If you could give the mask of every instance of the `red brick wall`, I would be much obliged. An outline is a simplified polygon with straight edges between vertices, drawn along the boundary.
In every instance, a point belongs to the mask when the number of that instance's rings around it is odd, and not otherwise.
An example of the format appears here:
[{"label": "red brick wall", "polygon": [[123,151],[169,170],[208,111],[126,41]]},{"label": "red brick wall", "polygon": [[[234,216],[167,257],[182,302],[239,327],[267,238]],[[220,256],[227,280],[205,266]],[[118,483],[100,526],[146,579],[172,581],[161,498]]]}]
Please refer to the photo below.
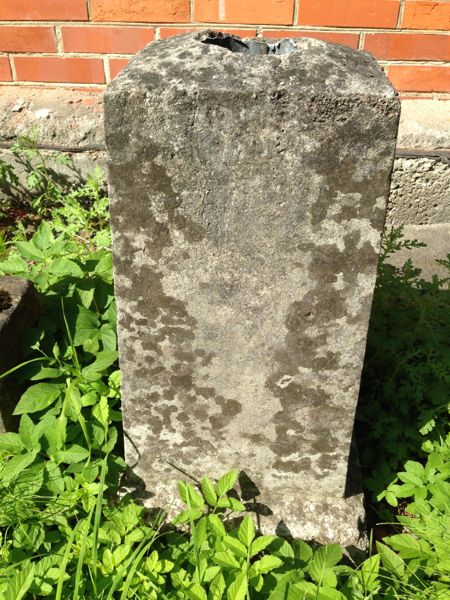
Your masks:
[{"label": "red brick wall", "polygon": [[374,54],[386,70],[392,82],[403,95],[433,95],[446,97],[450,92],[450,0],[0,0],[0,82],[5,85],[44,84],[50,86],[75,85],[88,88],[102,88],[126,63],[129,57],[150,41],[188,31],[212,28],[230,31],[243,36],[281,37],[286,36],[310,36],[367,50]]}]

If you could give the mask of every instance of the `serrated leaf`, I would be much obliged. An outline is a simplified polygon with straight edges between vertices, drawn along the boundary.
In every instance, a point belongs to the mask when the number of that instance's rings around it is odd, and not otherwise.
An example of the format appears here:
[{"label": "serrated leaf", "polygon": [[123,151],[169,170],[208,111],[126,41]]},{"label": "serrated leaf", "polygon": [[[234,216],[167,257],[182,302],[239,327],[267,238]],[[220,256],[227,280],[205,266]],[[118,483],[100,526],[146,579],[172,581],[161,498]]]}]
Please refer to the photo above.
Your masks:
[{"label": "serrated leaf", "polygon": [[245,573],[238,573],[235,578],[233,582],[229,587],[227,591],[227,600],[245,600],[246,595],[248,590],[248,584],[247,577]]},{"label": "serrated leaf", "polygon": [[109,406],[107,398],[105,396],[101,396],[100,401],[96,404],[94,406],[92,410],[92,414],[94,418],[98,420],[104,427],[107,427],[109,423]]},{"label": "serrated leaf", "polygon": [[37,439],[37,436],[35,432],[35,426],[33,422],[27,414],[23,414],[20,420],[19,431],[20,438],[23,444],[28,450],[40,450],[40,445]]},{"label": "serrated leaf", "polygon": [[380,556],[383,567],[388,571],[392,573],[399,578],[402,579],[404,575],[405,569],[405,564],[402,558],[400,557],[392,550],[386,545],[379,542],[376,542],[377,549]]},{"label": "serrated leaf", "polygon": [[402,558],[414,558],[422,556],[422,551],[420,543],[418,539],[411,535],[407,534],[399,534],[397,535],[393,535],[389,537],[384,540],[388,545],[398,552]]},{"label": "serrated leaf", "polygon": [[342,548],[337,544],[331,544],[319,548],[314,554],[310,565],[309,572],[313,580],[318,583],[321,582],[324,575],[325,570],[336,565],[342,558]]},{"label": "serrated leaf", "polygon": [[74,443],[72,446],[65,450],[55,453],[59,463],[76,464],[83,461],[87,459],[90,455],[89,451],[81,446]]},{"label": "serrated leaf", "polygon": [[21,397],[14,411],[15,415],[38,412],[47,408],[57,400],[61,393],[62,387],[60,384],[48,383],[39,383],[28,388]]},{"label": "serrated leaf", "polygon": [[44,256],[42,251],[35,246],[32,242],[28,241],[15,242],[16,248],[20,254],[22,256],[27,259],[34,260],[38,260],[36,261],[42,260]]},{"label": "serrated leaf", "polygon": [[98,352],[95,361],[83,369],[82,372],[83,376],[88,377],[95,373],[100,373],[104,371],[108,368],[115,363],[118,357],[118,351],[105,350],[104,351]]},{"label": "serrated leaf", "polygon": [[15,454],[19,453],[23,450],[24,446],[18,433],[8,432],[0,434],[0,453],[6,453]]},{"label": "serrated leaf", "polygon": [[216,552],[213,556],[213,561],[220,566],[226,568],[238,569],[240,566],[239,562],[236,559],[231,553],[225,552]]},{"label": "serrated leaf", "polygon": [[203,477],[201,481],[201,487],[202,493],[206,501],[210,506],[215,507],[217,501],[217,497],[212,481],[207,477]]},{"label": "serrated leaf", "polygon": [[74,261],[64,257],[60,257],[62,258],[57,258],[53,261],[51,263],[48,268],[48,272],[55,276],[60,277],[74,277],[79,278],[83,277],[83,272],[79,265]]},{"label": "serrated leaf", "polygon": [[34,565],[26,564],[27,563],[21,565],[20,570],[16,571],[14,575],[9,579],[7,588],[4,596],[4,600],[22,600],[27,593],[33,582],[35,574],[35,569]]},{"label": "serrated leaf", "polygon": [[239,501],[232,497],[223,496],[217,500],[216,507],[221,508],[227,508],[232,510],[236,512],[241,512],[245,511],[245,506]]},{"label": "serrated leaf", "polygon": [[0,479],[3,485],[6,486],[10,484],[21,472],[34,462],[37,455],[37,451],[27,451],[26,453],[20,454],[13,457],[8,461],[3,469],[0,473]]},{"label": "serrated leaf", "polygon": [[214,534],[216,538],[220,539],[226,535],[226,531],[224,525],[219,516],[214,514],[210,514],[207,518],[210,527]]},{"label": "serrated leaf", "polygon": [[96,315],[96,314],[82,306],[78,307],[78,313],[75,324],[75,332],[73,338],[75,345],[82,345],[83,343],[91,340],[97,336],[100,323]]},{"label": "serrated leaf", "polygon": [[253,521],[250,516],[247,515],[243,520],[238,530],[238,535],[239,539],[246,548],[250,547],[255,537],[255,529]]},{"label": "serrated leaf", "polygon": [[236,555],[242,558],[247,558],[247,550],[243,543],[237,539],[228,535],[227,535],[222,539],[222,543]]},{"label": "serrated leaf", "polygon": [[185,591],[189,600],[208,600],[206,591],[197,583],[192,583]]},{"label": "serrated leaf", "polygon": [[21,258],[17,256],[10,256],[5,260],[0,263],[0,273],[8,275],[9,274],[17,276],[22,276],[28,273],[28,264]]},{"label": "serrated leaf", "polygon": [[279,558],[271,555],[266,555],[261,558],[253,563],[249,571],[249,578],[251,579],[260,575],[268,573],[279,567],[283,565],[283,561]]},{"label": "serrated leaf", "polygon": [[276,536],[263,535],[257,538],[252,542],[250,550],[250,558],[255,556],[267,548],[276,538]]},{"label": "serrated leaf", "polygon": [[216,492],[219,497],[223,495],[232,489],[235,485],[237,480],[238,474],[238,470],[231,470],[220,478],[216,485]]},{"label": "serrated leaf", "polygon": [[294,540],[293,545],[294,554],[295,558],[301,562],[302,566],[307,566],[310,562],[313,556],[313,551],[311,547],[307,543],[302,540]]},{"label": "serrated leaf", "polygon": [[379,575],[380,560],[380,556],[381,555],[377,554],[370,557],[362,563],[359,571],[357,571],[358,576],[363,586],[365,592],[375,593],[378,589],[379,585],[378,575]]},{"label": "serrated leaf", "polygon": [[209,591],[209,600],[222,600],[226,587],[225,579],[221,572],[216,576],[211,583]]},{"label": "serrated leaf", "polygon": [[204,502],[203,498],[196,490],[193,485],[183,481],[178,481],[178,489],[180,497],[185,504],[189,507],[195,508],[203,510],[204,506]]},{"label": "serrated leaf", "polygon": [[44,250],[48,249],[54,240],[54,238],[51,227],[47,221],[42,221],[32,238],[32,243],[40,250]]}]

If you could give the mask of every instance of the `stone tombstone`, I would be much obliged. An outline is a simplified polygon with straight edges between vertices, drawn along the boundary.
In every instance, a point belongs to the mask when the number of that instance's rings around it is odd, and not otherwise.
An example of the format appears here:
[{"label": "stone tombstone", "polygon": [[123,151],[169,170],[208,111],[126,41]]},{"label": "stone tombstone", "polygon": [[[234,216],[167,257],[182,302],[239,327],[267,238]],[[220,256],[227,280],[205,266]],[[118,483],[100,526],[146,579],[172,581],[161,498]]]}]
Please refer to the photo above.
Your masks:
[{"label": "stone tombstone", "polygon": [[398,97],[372,56],[346,47],[306,38],[279,41],[247,40],[219,33],[202,32],[151,43],[134,58],[109,87],[105,96],[105,122],[110,176],[115,280],[118,308],[120,365],[123,373],[123,406],[127,461],[145,483],[152,507],[173,507],[181,469],[195,477],[217,477],[234,467],[245,480],[253,482],[250,505],[259,510],[261,530],[357,545],[364,513],[361,496],[348,486],[349,453],[400,110]]}]

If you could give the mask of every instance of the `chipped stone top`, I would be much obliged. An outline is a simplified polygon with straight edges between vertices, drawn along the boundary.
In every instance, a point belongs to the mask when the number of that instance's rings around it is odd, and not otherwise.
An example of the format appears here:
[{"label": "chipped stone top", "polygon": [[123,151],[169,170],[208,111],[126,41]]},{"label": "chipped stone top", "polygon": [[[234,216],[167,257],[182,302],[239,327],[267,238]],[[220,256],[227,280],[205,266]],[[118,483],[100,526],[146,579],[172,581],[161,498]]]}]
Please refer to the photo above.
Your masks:
[{"label": "chipped stone top", "polygon": [[281,40],[245,39],[217,32],[208,31],[180,36],[151,43],[133,58],[107,90],[106,95],[126,89],[131,85],[149,90],[156,89],[161,90],[176,86],[189,91],[200,90],[204,87],[228,90],[254,89],[255,94],[263,90],[267,92],[268,86],[278,88],[300,86],[303,93],[331,93],[335,96],[377,96],[383,98],[393,98],[397,94],[375,60],[370,54],[339,45],[308,38],[285,39]]}]

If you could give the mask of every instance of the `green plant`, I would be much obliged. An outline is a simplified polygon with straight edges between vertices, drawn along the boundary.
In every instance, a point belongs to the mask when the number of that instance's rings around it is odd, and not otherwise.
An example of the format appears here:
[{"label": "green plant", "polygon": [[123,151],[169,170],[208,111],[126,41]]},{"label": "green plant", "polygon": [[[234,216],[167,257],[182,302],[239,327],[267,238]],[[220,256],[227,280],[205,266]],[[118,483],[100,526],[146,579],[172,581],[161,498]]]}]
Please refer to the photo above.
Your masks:
[{"label": "green plant", "polygon": [[[448,289],[450,277],[434,277],[431,282],[421,278],[421,272],[408,261],[400,269],[389,264],[390,255],[401,249],[421,246],[417,241],[402,239],[402,228],[395,228],[386,234],[383,244],[369,330],[362,380],[361,398],[357,414],[360,452],[366,485],[380,501],[384,496],[390,503],[396,505],[389,489],[405,462],[424,458],[422,447],[425,440],[436,441],[445,437],[449,430],[450,390],[450,347],[448,343],[448,333],[450,329],[450,293]],[[445,266],[450,267],[449,261],[440,261]],[[368,435],[371,443],[365,443]]]},{"label": "green plant", "polygon": [[[320,546],[259,533],[236,487],[238,472],[230,471],[214,482],[209,477],[179,482],[178,491],[185,508],[169,522],[164,514],[152,515],[120,489],[125,466],[120,449],[120,374],[117,368],[116,320],[107,207],[98,172],[79,188],[63,191],[35,148],[36,140],[32,138],[19,146],[38,171],[29,183],[37,203],[29,205],[43,221],[5,234],[0,249],[0,272],[32,280],[40,294],[43,315],[24,341],[25,362],[2,376],[17,376],[26,388],[14,412],[20,419],[18,431],[0,435],[0,598],[7,600],[124,600],[128,598],[159,600],[358,600],[450,598],[450,565],[448,559],[450,520],[450,434],[446,438],[448,399],[444,387],[449,373],[443,332],[434,329],[449,325],[439,310],[448,306],[441,295],[442,279],[427,285],[409,263],[397,271],[385,262],[390,253],[415,242],[401,241],[398,229],[385,239],[365,374],[366,403],[360,419],[364,426],[385,411],[380,427],[388,427],[388,435],[375,427],[363,458],[369,484],[379,497],[398,507],[400,532],[376,544],[378,552],[356,567],[336,544]],[[0,171],[15,186],[15,172],[0,165]],[[412,335],[406,324],[415,317]],[[392,293],[398,306],[390,304]],[[46,220],[51,206],[51,224]]]}]

